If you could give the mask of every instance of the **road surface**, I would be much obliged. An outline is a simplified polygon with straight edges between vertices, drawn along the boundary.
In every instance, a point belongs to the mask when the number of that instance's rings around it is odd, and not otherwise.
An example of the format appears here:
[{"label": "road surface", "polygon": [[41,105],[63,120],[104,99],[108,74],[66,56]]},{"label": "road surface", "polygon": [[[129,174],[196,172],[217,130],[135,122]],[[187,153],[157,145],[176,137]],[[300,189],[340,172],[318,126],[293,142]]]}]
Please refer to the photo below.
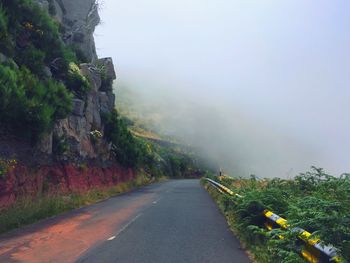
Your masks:
[{"label": "road surface", "polygon": [[50,262],[113,263],[158,263],[184,262],[189,263],[220,262],[249,263],[248,258],[228,228],[224,218],[206,191],[200,184],[198,180],[172,180],[167,182],[150,185],[120,196],[114,197],[102,202],[76,210],[0,236],[0,262],[26,262],[31,263]]}]

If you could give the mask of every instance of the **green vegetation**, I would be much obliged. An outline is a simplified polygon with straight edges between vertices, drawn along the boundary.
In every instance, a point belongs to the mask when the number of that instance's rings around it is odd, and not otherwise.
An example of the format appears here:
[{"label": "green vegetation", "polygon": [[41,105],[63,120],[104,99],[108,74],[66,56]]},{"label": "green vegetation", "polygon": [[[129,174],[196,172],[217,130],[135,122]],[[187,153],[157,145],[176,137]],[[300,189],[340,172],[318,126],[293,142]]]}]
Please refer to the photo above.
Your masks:
[{"label": "green vegetation", "polygon": [[[182,150],[180,146],[176,148],[174,145],[161,145],[160,142],[169,143],[165,141],[154,142],[150,140],[133,135],[129,130],[127,126],[127,119],[119,116],[118,112],[115,110],[110,113],[103,116],[103,120],[105,124],[104,134],[108,141],[112,142],[112,150],[118,162],[125,167],[137,168],[141,168],[153,176],[158,177],[164,176],[181,178],[179,177],[192,177],[199,172],[198,166],[193,156],[189,153]],[[155,134],[152,138],[157,136]]]},{"label": "green vegetation", "polygon": [[[72,98],[76,97],[85,100],[91,84],[81,73],[77,63],[84,62],[84,54],[76,47],[69,47],[64,44],[60,35],[65,30],[31,0],[2,0],[0,6],[0,57],[1,61],[0,70],[0,113],[1,133],[11,133],[35,143],[52,129],[56,121],[67,117],[72,110]],[[112,144],[112,151],[117,162],[126,167],[140,171],[145,174],[134,181],[119,185],[107,191],[97,190],[92,190],[84,194],[72,193],[68,196],[40,194],[33,200],[31,196],[26,196],[11,207],[0,212],[0,232],[31,223],[43,218],[55,215],[68,210],[103,199],[111,195],[122,192],[150,181],[150,178],[164,178],[164,176],[181,177],[191,176],[196,173],[196,166],[189,155],[180,150],[158,144],[150,140],[135,136],[129,131],[126,120],[118,115],[117,110],[103,116],[104,131],[89,131],[92,140],[98,148],[98,140],[103,137]],[[61,136],[53,135],[53,156],[57,161],[61,155],[70,154],[70,141],[65,135]],[[112,82],[103,65],[98,65],[102,80],[102,90],[111,92]],[[9,161],[0,161],[0,178],[7,179],[6,174],[13,164]],[[49,1],[49,14],[54,15],[56,11],[54,1]]]},{"label": "green vegetation", "polygon": [[64,118],[71,110],[71,99],[72,97],[62,84],[52,79],[49,79],[41,81],[36,77],[25,67],[18,69],[10,65],[0,65],[0,121],[5,127],[10,129],[18,134],[31,140],[35,140],[50,129],[56,119]]},{"label": "green vegetation", "polygon": [[[118,87],[119,94],[117,104],[118,113],[123,117],[119,117],[125,127],[126,125],[140,146],[141,150],[141,154],[139,162],[144,169],[149,173],[156,176],[160,176],[164,175],[174,178],[201,177],[202,172],[202,168],[207,166],[197,160],[189,147],[177,143],[175,138],[164,134],[161,127],[164,117],[157,107],[149,104],[149,101],[146,103],[138,97],[139,94],[133,92],[125,87]],[[100,70],[103,71],[103,66]]]},{"label": "green vegetation", "polygon": [[85,193],[73,193],[67,196],[57,195],[50,195],[40,196],[33,200],[27,198],[17,202],[13,206],[1,211],[0,216],[0,233],[29,224],[33,223],[39,220],[53,216],[64,212],[100,201],[121,193],[127,192],[133,189],[147,184],[151,182],[151,180],[146,174],[141,173],[133,180],[128,182],[122,183],[108,189],[104,190],[97,189],[91,190]]},{"label": "green vegetation", "polygon": [[166,175],[172,178],[183,178],[200,177],[202,174],[201,168],[200,170],[201,165],[199,165],[195,157],[189,152],[184,151],[181,147],[175,148],[173,145],[172,147],[166,146],[161,146],[156,146],[156,151],[159,155],[158,156],[163,160],[163,164],[162,169]]},{"label": "green vegetation", "polygon": [[[266,231],[262,224],[264,220],[262,213],[265,208],[287,219],[291,229],[295,227],[300,227],[308,231],[328,244],[333,244],[348,261],[350,256],[350,174],[345,174],[338,178],[327,174],[321,169],[313,167],[311,171],[297,176],[292,180],[286,180],[278,178],[273,179],[257,180],[254,176],[249,179],[237,178],[214,178],[244,196],[235,203],[231,201],[229,197],[219,194],[210,188],[211,193],[221,209],[225,214],[229,223],[248,249],[253,252],[257,262],[305,262],[297,253],[300,249],[298,243],[291,242],[289,238],[280,239],[281,230]],[[283,235],[287,237],[295,237],[295,233],[283,231]]]},{"label": "green vegetation", "polygon": [[113,84],[113,80],[109,78],[108,77],[106,69],[104,65],[100,63],[97,63],[96,66],[100,74],[101,78],[101,86],[100,90],[103,91],[112,91]]},{"label": "green vegetation", "polygon": [[77,97],[81,99],[85,100],[88,92],[91,88],[90,84],[86,78],[80,73],[79,67],[73,62],[69,64],[69,69],[68,74],[65,81],[66,85],[73,94]]},{"label": "green vegetation", "polygon": [[[72,49],[65,46],[60,37],[59,26],[49,15],[30,0],[2,0],[0,7],[0,50],[7,58],[7,62],[0,66],[0,95],[1,105],[0,120],[4,128],[15,132],[19,135],[34,141],[49,130],[57,119],[65,118],[71,110],[72,94],[83,99],[90,87],[86,79],[81,76],[79,70],[71,69],[72,62],[78,62],[75,53]],[[54,13],[54,5],[50,1],[50,11]]]},{"label": "green vegetation", "polygon": [[134,168],[139,166],[141,164],[145,154],[146,154],[146,150],[144,146],[140,141],[133,137],[122,118],[120,118],[116,110],[103,116],[103,121],[105,124],[105,129],[104,133],[108,141],[112,142],[112,150],[115,156],[119,163],[125,166]]}]

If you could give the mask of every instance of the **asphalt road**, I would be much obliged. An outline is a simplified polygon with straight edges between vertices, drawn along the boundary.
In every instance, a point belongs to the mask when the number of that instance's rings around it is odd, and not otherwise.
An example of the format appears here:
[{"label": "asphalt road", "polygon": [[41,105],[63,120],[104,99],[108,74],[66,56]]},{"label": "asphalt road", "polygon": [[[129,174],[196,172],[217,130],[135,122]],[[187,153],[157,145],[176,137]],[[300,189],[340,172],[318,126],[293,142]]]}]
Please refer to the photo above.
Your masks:
[{"label": "asphalt road", "polygon": [[211,198],[204,188],[200,185],[199,180],[172,180],[167,182],[150,185],[120,196],[114,197],[100,203],[70,212],[64,215],[0,236],[0,262],[54,262],[107,263],[111,262],[120,263],[172,263],[232,262],[241,263],[249,262],[248,257],[241,249],[239,243],[229,230],[224,218]]}]

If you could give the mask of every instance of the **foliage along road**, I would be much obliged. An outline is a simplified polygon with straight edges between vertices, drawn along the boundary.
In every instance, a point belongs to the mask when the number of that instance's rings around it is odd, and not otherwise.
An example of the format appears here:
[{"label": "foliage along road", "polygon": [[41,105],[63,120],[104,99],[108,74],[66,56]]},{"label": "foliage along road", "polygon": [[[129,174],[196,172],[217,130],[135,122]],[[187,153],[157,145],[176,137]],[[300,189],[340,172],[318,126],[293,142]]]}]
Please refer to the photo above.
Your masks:
[{"label": "foliage along road", "polygon": [[230,262],[245,263],[250,261],[227,226],[224,218],[208,194],[200,185],[199,180],[172,180],[167,182],[150,185],[120,196],[114,197],[100,203],[79,209],[0,236],[0,262],[102,262],[106,263],[112,262],[130,263],[134,262],[151,263],[184,262]]}]

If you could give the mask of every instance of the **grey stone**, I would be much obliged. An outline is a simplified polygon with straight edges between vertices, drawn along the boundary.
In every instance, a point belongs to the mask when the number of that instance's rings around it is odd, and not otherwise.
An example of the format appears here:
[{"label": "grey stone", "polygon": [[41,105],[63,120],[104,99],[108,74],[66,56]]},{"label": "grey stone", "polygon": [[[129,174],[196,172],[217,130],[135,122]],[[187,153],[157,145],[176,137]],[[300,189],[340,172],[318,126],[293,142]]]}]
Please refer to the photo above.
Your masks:
[{"label": "grey stone", "polygon": [[92,127],[92,129],[95,129],[100,130],[102,126],[100,112],[100,106],[98,94],[97,92],[90,92],[87,98],[87,104],[85,112],[85,116],[87,121]]},{"label": "grey stone", "polygon": [[85,39],[85,37],[86,37],[84,33],[80,32],[75,32],[73,35],[73,41],[77,43],[84,43]]},{"label": "grey stone", "polygon": [[35,0],[39,6],[41,8],[47,11],[49,10],[49,4],[47,0]]},{"label": "grey stone", "polygon": [[78,116],[83,116],[84,114],[85,102],[83,100],[77,99],[73,99],[73,109],[72,114]]},{"label": "grey stone", "polygon": [[91,64],[83,63],[84,64],[80,64],[80,68],[81,74],[85,76],[89,81],[92,86],[92,90],[94,91],[98,91],[100,89],[102,81],[101,80],[101,76],[100,72],[96,69],[96,67]]},{"label": "grey stone", "polygon": [[77,116],[71,115],[70,117],[69,115],[68,121],[69,127],[78,138],[82,138],[83,137],[87,134],[87,123],[85,118]]},{"label": "grey stone", "polygon": [[43,71],[46,77],[51,78],[52,77],[52,73],[49,67],[45,66],[44,65]]},{"label": "grey stone", "polygon": [[[98,5],[96,0],[54,0],[55,7],[56,11],[54,17],[61,24],[64,29],[63,41],[67,44],[72,44],[79,48],[90,63],[80,64],[80,73],[85,76],[91,84],[92,88],[88,93],[85,101],[75,98],[73,101],[73,109],[71,115],[66,119],[57,121],[54,126],[53,132],[49,137],[44,139],[40,147],[46,152],[52,152],[52,140],[53,136],[63,137],[69,146],[69,148],[62,158],[62,160],[79,160],[79,158],[97,158],[105,160],[110,159],[110,153],[111,145],[103,139],[94,144],[91,140],[90,132],[94,130],[103,131],[103,124],[101,118],[101,112],[109,112],[114,108],[115,100],[115,96],[112,91],[112,86],[104,92],[101,90],[102,83],[100,66],[105,70],[107,78],[107,84],[117,78],[111,58],[97,59],[95,44],[93,35],[95,28],[101,20],[98,14]],[[47,0],[34,0],[44,9],[49,10],[49,5]],[[51,71],[45,69],[47,77],[51,75]],[[0,55],[0,61],[8,58]]]},{"label": "grey stone", "polygon": [[39,142],[37,147],[42,153],[49,154],[49,155],[52,154],[53,142],[53,134],[52,132],[50,133],[45,135]]},{"label": "grey stone", "polygon": [[112,111],[115,107],[115,102],[116,98],[115,94],[111,91],[109,92],[107,92],[108,100],[108,105],[109,111]]},{"label": "grey stone", "polygon": [[113,92],[99,92],[99,97],[100,111],[103,113],[108,113],[112,111],[114,109],[115,105],[115,96]]},{"label": "grey stone", "polygon": [[[54,2],[56,11],[56,15],[53,17],[60,23],[64,22],[63,21],[64,13],[65,10],[62,10],[62,7],[63,7],[64,9],[64,6],[63,5],[58,2],[61,0],[55,0]],[[61,7],[61,4],[63,6]]]},{"label": "grey stone", "polygon": [[95,129],[100,131],[102,127],[102,122],[100,113],[99,109],[96,108],[93,112],[93,118],[94,116],[93,120],[92,129],[96,130]]},{"label": "grey stone", "polygon": [[[100,18],[98,12],[98,4],[96,0],[54,0],[53,3],[56,11],[54,17],[64,28],[65,34],[62,39],[68,44],[74,44],[80,49],[89,62],[96,62],[97,58],[96,50],[93,33],[96,27],[100,22]],[[49,10],[49,4],[48,0],[34,0],[40,7],[48,12]]]},{"label": "grey stone", "polygon": [[87,98],[86,105],[85,113],[85,117],[88,123],[92,123],[93,121],[93,110],[94,104],[92,96],[88,96]]},{"label": "grey stone", "polygon": [[109,101],[108,97],[106,93],[107,92],[99,92],[99,98],[100,110],[101,112],[106,113],[110,112],[108,103]]},{"label": "grey stone", "polygon": [[99,59],[97,63],[99,68],[100,68],[105,71],[107,79],[110,80],[114,80],[116,79],[116,75],[112,58],[109,57],[105,58]]},{"label": "grey stone", "polygon": [[92,62],[96,61],[97,57],[93,34],[95,27],[100,23],[100,18],[98,12],[98,5],[96,0],[59,0],[64,8],[64,16],[62,20],[66,30],[68,36],[76,36],[74,37],[66,37],[65,41],[70,44],[74,44],[78,46],[88,60]]},{"label": "grey stone", "polygon": [[8,59],[4,54],[0,53],[0,63],[3,63],[7,61]]}]

